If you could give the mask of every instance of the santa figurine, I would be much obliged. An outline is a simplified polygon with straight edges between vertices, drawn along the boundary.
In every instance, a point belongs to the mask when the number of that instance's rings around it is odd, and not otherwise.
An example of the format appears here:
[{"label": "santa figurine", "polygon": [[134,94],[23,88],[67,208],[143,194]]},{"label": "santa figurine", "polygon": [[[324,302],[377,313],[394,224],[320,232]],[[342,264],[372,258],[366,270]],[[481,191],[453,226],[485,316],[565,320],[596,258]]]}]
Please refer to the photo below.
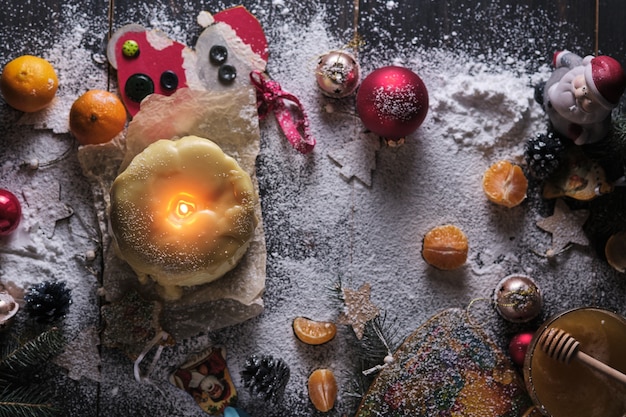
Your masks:
[{"label": "santa figurine", "polygon": [[555,52],[553,59],[554,71],[546,83],[543,92],[543,105],[553,127],[558,132],[578,145],[597,142],[605,137],[609,132],[611,121],[611,111],[617,106],[626,86],[626,78],[619,62],[609,56],[587,56],[583,58],[566,50]]}]

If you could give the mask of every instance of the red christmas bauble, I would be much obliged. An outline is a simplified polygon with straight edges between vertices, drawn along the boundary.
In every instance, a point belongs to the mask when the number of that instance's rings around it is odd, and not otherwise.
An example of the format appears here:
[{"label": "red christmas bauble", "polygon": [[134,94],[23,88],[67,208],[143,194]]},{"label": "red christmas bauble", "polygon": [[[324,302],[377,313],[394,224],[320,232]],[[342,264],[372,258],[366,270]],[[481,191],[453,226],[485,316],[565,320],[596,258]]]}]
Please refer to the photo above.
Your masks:
[{"label": "red christmas bauble", "polygon": [[509,346],[509,353],[512,360],[516,365],[522,366],[524,363],[526,354],[534,334],[533,332],[524,332],[515,335],[511,340]]},{"label": "red christmas bauble", "polygon": [[357,112],[365,127],[371,131],[385,138],[395,140],[404,138],[416,130],[421,125],[425,118],[428,110],[429,99],[427,89],[419,76],[407,68],[395,66],[387,66],[376,70],[369,74],[362,82],[357,94],[356,103]]},{"label": "red christmas bauble", "polygon": [[20,202],[14,194],[4,189],[0,189],[0,235],[8,235],[17,228],[21,219],[21,214],[22,214]]}]

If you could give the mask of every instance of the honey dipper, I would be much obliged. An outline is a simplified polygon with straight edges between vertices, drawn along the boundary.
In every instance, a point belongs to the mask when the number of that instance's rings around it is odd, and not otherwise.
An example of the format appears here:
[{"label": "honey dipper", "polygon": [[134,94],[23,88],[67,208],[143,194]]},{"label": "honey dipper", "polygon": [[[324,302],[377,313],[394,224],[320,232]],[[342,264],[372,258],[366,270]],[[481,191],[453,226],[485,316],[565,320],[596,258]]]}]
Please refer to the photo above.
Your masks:
[{"label": "honey dipper", "polygon": [[572,359],[576,359],[585,365],[609,377],[626,384],[626,375],[591,356],[579,350],[580,342],[568,333],[561,329],[553,328],[548,328],[543,332],[538,341],[539,345],[548,356],[565,364],[569,364]]}]

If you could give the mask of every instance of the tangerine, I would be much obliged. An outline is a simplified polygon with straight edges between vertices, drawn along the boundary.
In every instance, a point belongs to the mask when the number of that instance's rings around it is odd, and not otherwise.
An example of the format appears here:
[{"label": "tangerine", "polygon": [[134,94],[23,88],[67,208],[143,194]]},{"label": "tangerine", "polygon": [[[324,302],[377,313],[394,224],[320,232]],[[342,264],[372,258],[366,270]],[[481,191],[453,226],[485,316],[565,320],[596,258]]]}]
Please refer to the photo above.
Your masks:
[{"label": "tangerine", "polygon": [[430,230],[424,237],[422,255],[428,264],[442,270],[452,270],[460,267],[466,262],[468,251],[468,241],[466,235],[456,226],[449,224],[438,226]]},{"label": "tangerine", "polygon": [[69,119],[69,125],[70,131],[81,145],[89,145],[106,143],[115,137],[124,129],[127,119],[127,115],[126,110],[122,102],[117,95],[107,91],[94,89],[88,91],[79,97],[73,104],[70,110]]},{"label": "tangerine", "polygon": [[335,323],[316,321],[303,317],[298,317],[293,320],[293,329],[297,338],[303,342],[310,345],[319,345],[327,342],[331,340],[335,337],[337,329]]},{"label": "tangerine", "polygon": [[504,160],[492,164],[485,172],[482,183],[484,192],[489,200],[499,205],[505,206],[510,208],[519,205],[526,197],[528,186],[528,182],[520,166],[516,165]]},{"label": "tangerine", "polygon": [[24,112],[35,112],[44,108],[50,104],[55,97],[58,87],[58,80],[57,75],[52,65],[46,60],[42,58],[30,55],[22,55],[9,62],[4,68],[0,77],[0,90],[5,100],[11,107]]}]

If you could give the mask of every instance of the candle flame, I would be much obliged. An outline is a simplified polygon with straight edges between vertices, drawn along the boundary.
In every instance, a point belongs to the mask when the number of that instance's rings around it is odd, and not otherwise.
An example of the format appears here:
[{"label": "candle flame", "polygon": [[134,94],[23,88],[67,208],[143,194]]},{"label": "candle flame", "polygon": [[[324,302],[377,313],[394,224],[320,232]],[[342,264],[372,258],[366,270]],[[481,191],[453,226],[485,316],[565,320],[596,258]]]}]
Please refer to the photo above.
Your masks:
[{"label": "candle flame", "polygon": [[179,227],[183,224],[188,224],[194,222],[191,218],[197,209],[194,196],[188,193],[179,193],[169,201],[167,213],[169,213],[168,219],[174,226]]}]

